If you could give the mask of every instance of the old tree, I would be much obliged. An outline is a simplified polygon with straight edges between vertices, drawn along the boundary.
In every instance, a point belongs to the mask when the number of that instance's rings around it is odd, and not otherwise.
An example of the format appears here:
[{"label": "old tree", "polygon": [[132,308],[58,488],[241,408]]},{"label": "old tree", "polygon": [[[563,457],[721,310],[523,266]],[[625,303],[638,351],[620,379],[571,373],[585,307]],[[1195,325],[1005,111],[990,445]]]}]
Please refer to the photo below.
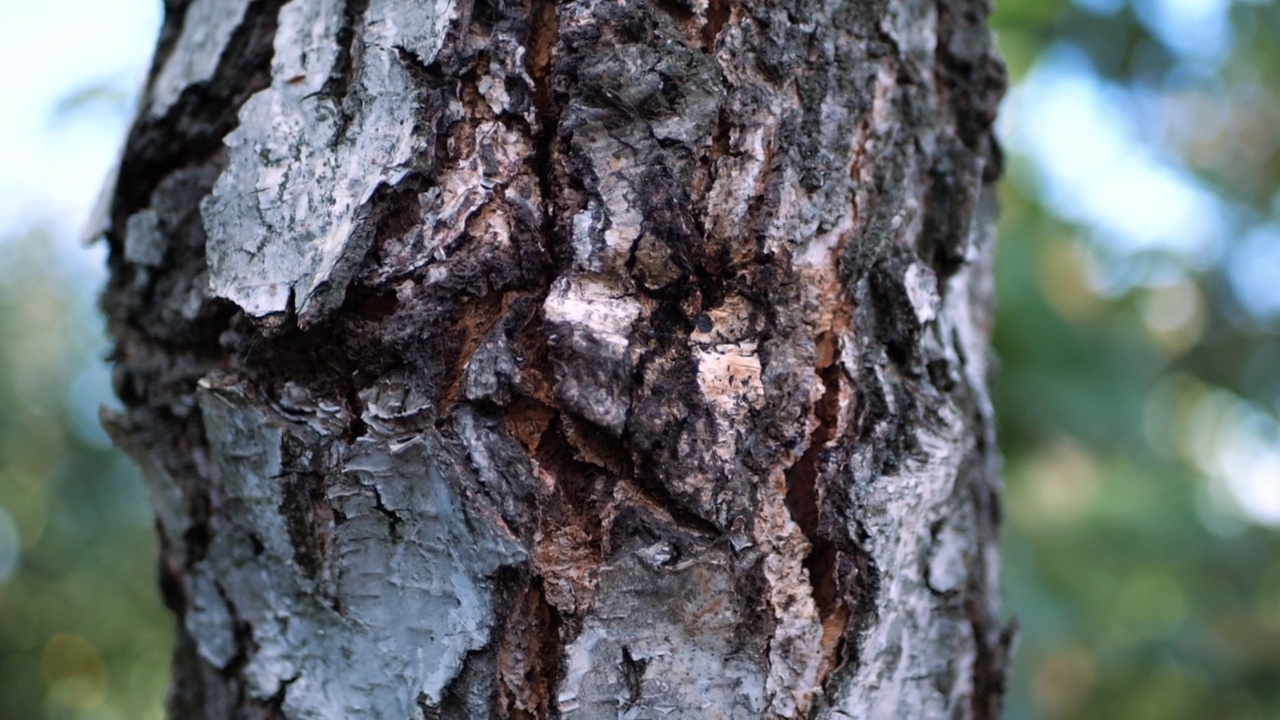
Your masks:
[{"label": "old tree", "polygon": [[990,129],[1005,78],[986,26],[986,0],[169,0],[153,68],[102,222],[113,274],[103,302],[115,340],[115,387],[126,409],[103,419],[148,477],[161,537],[161,590],[179,620],[169,707],[173,718],[996,718],[1010,642],[999,615],[996,553],[999,483],[987,389],[992,191],[1001,163]]}]

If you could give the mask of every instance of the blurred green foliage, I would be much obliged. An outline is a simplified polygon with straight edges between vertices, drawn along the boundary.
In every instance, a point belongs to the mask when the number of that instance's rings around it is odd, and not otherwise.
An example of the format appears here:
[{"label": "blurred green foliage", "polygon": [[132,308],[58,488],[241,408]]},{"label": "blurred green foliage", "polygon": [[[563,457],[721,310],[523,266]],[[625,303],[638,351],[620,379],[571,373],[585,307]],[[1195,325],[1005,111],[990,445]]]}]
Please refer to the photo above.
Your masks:
[{"label": "blurred green foliage", "polygon": [[[1006,468],[1004,559],[1007,606],[1021,626],[1007,719],[1280,719],[1280,538],[1271,527],[1280,521],[1280,437],[1275,420],[1280,402],[1280,210],[1280,9],[1273,3],[1212,0],[1093,0],[1076,4],[1041,0],[999,0],[994,23],[1014,84],[1004,122],[1009,177],[1003,185],[997,279],[1000,298],[996,343],[1002,366],[994,388]],[[1106,123],[1129,127],[1119,162],[1073,171],[1033,136],[1060,115],[1088,118],[1091,109],[1062,100],[1063,92],[1081,87],[1071,98],[1104,103]],[[1180,232],[1135,243],[1106,212],[1091,211],[1088,192],[1070,185],[1092,182],[1116,194],[1114,206],[1141,219],[1152,198],[1189,198],[1198,209]],[[1140,163],[1156,168],[1144,175],[1191,189],[1182,194],[1114,183]],[[1088,145],[1106,145],[1087,123],[1070,125],[1080,136],[1051,138],[1092,159]],[[1052,114],[1026,105],[1039,82],[1058,94]],[[1155,202],[1153,226],[1188,209],[1177,202]],[[1074,83],[1047,84],[1055,74]],[[1202,219],[1201,238],[1189,239]]]},{"label": "blurred green foliage", "polygon": [[[1274,3],[1215,0],[1000,0],[994,24],[1014,82],[1003,130],[1008,155],[997,272],[1000,298],[996,343],[1002,367],[994,387],[1007,474],[1005,560],[1008,609],[1022,627],[1007,715],[1008,719],[1280,718],[1280,534],[1280,353],[1280,9]],[[92,294],[101,275],[66,257],[66,243],[37,230],[10,231],[0,249],[0,567],[0,718],[159,719],[172,626],[155,590],[155,543],[142,484],[96,425],[97,404],[110,401],[101,328]],[[67,98],[66,112],[79,112],[102,99],[93,87]],[[1059,133],[1037,145],[1035,128],[1051,126]],[[1135,241],[1134,226],[1166,229]],[[1072,170],[1072,153],[1100,164]]]},{"label": "blurred green foliage", "polygon": [[93,275],[84,278],[84,259],[59,257],[59,249],[68,247],[38,229],[0,240],[0,377],[0,719],[9,720],[80,718],[86,720],[143,720],[162,717],[172,620],[159,601],[155,570],[155,541],[146,492],[128,461],[114,450],[97,423],[97,406],[109,398],[108,372],[103,363],[105,345],[93,294]]}]

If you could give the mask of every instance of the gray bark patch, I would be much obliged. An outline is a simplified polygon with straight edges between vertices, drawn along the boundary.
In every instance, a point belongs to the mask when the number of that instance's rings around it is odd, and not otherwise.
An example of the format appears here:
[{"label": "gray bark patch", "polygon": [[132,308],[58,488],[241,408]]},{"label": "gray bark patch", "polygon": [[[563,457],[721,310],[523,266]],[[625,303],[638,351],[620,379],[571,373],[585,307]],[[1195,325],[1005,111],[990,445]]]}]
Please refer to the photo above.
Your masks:
[{"label": "gray bark patch", "polygon": [[341,303],[349,281],[369,242],[372,229],[366,225],[375,194],[381,187],[393,187],[411,171],[430,142],[416,125],[421,96],[404,55],[425,66],[435,59],[455,10],[452,0],[419,3],[396,0],[373,0],[367,9],[358,35],[360,62],[347,104],[324,92],[339,55],[334,43],[346,4],[338,0],[297,0],[281,8],[270,86],[251,97],[239,111],[240,125],[226,139],[228,166],[201,207],[207,233],[211,291],[260,318],[296,310],[303,325],[319,319]]},{"label": "gray bark patch", "polygon": [[176,45],[153,82],[150,91],[150,103],[147,111],[154,116],[164,115],[177,101],[183,91],[192,85],[212,79],[222,59],[222,55],[236,29],[243,20],[251,0],[193,0],[185,10],[181,32]]},{"label": "gray bark patch", "polygon": [[[283,423],[253,403],[242,388],[206,380],[200,394],[200,406],[223,493],[213,517],[213,536],[207,558],[191,567],[188,591],[193,599],[185,620],[202,657],[218,668],[241,656],[249,694],[260,700],[277,702],[292,718],[413,717],[419,704],[436,705],[461,669],[468,653],[486,645],[493,622],[491,575],[500,567],[521,561],[524,553],[514,541],[466,512],[422,440],[400,442],[366,439],[356,444],[341,476],[330,484],[327,497],[342,519],[333,532],[331,579],[312,579],[297,564],[282,509],[281,444],[285,434]],[[252,637],[236,641],[229,629],[242,623]]]}]

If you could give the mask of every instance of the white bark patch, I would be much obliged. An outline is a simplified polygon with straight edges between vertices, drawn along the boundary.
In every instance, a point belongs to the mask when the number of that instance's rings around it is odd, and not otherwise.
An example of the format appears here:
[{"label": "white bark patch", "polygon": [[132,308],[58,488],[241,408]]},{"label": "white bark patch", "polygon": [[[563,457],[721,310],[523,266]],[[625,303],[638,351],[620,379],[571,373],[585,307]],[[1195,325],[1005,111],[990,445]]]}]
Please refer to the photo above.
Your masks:
[{"label": "white bark patch", "polygon": [[[594,272],[617,270],[626,261],[641,232],[644,220],[639,205],[644,165],[637,160],[635,151],[626,144],[609,135],[591,135],[581,141],[599,182],[599,189],[604,204],[603,211],[594,202],[574,219],[574,238],[575,262],[579,268]],[[601,233],[600,228],[603,217],[608,217],[608,225]]]},{"label": "white bark patch", "polygon": [[126,222],[124,250],[126,260],[133,263],[154,267],[162,266],[166,247],[165,236],[160,232],[158,216],[154,210],[146,209],[131,215]]},{"label": "white bark patch", "polygon": [[476,228],[473,237],[482,239],[486,247],[501,248],[509,243],[509,221],[496,213],[486,213],[482,211],[512,180],[521,167],[521,158],[532,154],[526,134],[512,129],[499,122],[483,122],[476,127],[471,140],[477,149],[446,174],[418,198],[424,220],[421,228],[402,241],[390,237],[384,242],[383,255],[394,259],[392,265],[397,273],[411,272],[435,262],[446,260],[468,235],[469,226],[486,220],[490,228]]},{"label": "white bark patch", "polygon": [[590,421],[619,434],[623,429],[629,408],[632,359],[630,349],[632,329],[643,308],[633,296],[621,293],[614,286],[588,276],[564,276],[555,281],[544,304],[544,315],[548,330],[548,340],[556,357],[580,363],[576,372],[557,374],[557,394],[568,407]]},{"label": "white bark patch", "polygon": [[634,297],[622,294],[606,283],[589,278],[575,278],[562,277],[556,281],[544,305],[545,316],[548,323],[568,325],[568,329],[590,337],[612,358],[623,358],[630,342],[630,332],[642,309]]},{"label": "white bark patch", "polygon": [[732,420],[744,417],[748,410],[763,407],[765,394],[761,378],[761,364],[755,342],[721,344],[694,350],[698,371],[698,382],[703,395],[709,404],[717,410],[717,417],[725,419],[728,426],[732,426]]},{"label": "white bark patch", "polygon": [[375,192],[382,186],[395,186],[411,168],[428,138],[415,127],[419,94],[399,53],[407,52],[426,65],[435,59],[455,10],[452,0],[419,3],[402,0],[373,0],[364,16],[358,67],[344,106],[320,92],[333,71],[338,52],[331,41],[340,26],[344,4],[339,0],[296,0],[281,8],[270,87],[252,96],[239,111],[240,126],[227,136],[228,167],[201,206],[206,231],[212,294],[233,301],[252,316],[261,317],[288,311],[291,294],[302,325],[319,318],[342,301],[346,285],[369,240],[363,221]]},{"label": "white bark patch", "polygon": [[958,531],[949,523],[944,526],[937,539],[937,544],[928,565],[928,581],[930,588],[937,592],[951,592],[959,589],[968,576],[968,570],[966,563],[971,547],[971,542],[967,536]]},{"label": "white bark patch", "polygon": [[370,438],[359,439],[342,477],[330,481],[328,499],[345,520],[334,527],[331,580],[310,578],[297,566],[282,508],[281,445],[286,424],[255,404],[241,387],[204,380],[199,397],[215,473],[224,491],[214,510],[209,558],[192,565],[188,589],[194,599],[185,619],[203,657],[220,666],[235,656],[227,642],[233,616],[250,627],[253,640],[244,672],[250,694],[262,701],[284,691],[283,709],[289,718],[417,718],[419,699],[434,705],[459,671],[466,654],[487,644],[493,616],[490,577],[499,566],[520,561],[525,554],[502,528],[466,510],[421,437],[397,444]]},{"label": "white bark patch", "polygon": [[580,635],[568,648],[564,678],[557,690],[557,704],[562,716],[573,720],[718,717],[761,717],[765,709],[765,670],[753,654],[742,648],[739,609],[735,597],[729,557],[722,551],[712,551],[669,567],[654,568],[634,549],[602,568],[597,602]]},{"label": "white bark patch", "polygon": [[838,271],[838,259],[833,255],[856,228],[854,211],[851,207],[841,215],[835,227],[814,237],[799,250],[795,261],[803,270],[815,273],[824,279]]},{"label": "white bark patch", "polygon": [[[982,409],[989,417],[995,413],[985,386],[990,373],[989,362],[991,353],[987,340],[990,334],[988,311],[983,308],[982,289],[974,287],[976,278],[990,277],[989,259],[979,264],[974,258],[964,269],[950,278],[940,323],[940,333],[943,337],[954,335],[957,339],[956,347],[951,351],[959,350],[964,356],[964,363],[956,363],[963,367],[964,375],[974,389]],[[969,242],[971,248],[975,242]]]},{"label": "white bark patch", "polygon": [[151,90],[149,113],[153,116],[163,116],[180,97],[182,92],[190,85],[211,80],[214,76],[227,45],[235,31],[242,21],[251,0],[195,0],[187,7],[183,20],[182,30],[176,44],[156,78]]},{"label": "white bark patch", "polygon": [[954,649],[973,645],[972,630],[966,622],[956,620],[945,599],[937,595],[958,585],[969,572],[963,567],[964,539],[972,536],[965,517],[947,518],[942,533],[935,541],[929,528],[946,513],[966,447],[964,420],[953,405],[947,403],[937,407],[938,426],[916,431],[921,450],[895,474],[857,483],[865,511],[862,524],[869,537],[869,550],[886,584],[877,596],[876,621],[863,635],[860,663],[855,674],[832,700],[832,707],[818,717],[865,720],[954,717],[953,709],[966,706],[973,691],[972,663],[963,661],[971,652]]},{"label": "white bark patch", "polygon": [[911,304],[917,319],[921,325],[937,318],[937,307],[939,302],[937,288],[937,279],[932,270],[920,263],[913,263],[907,268],[904,283],[908,299]]},{"label": "white bark patch", "polygon": [[737,434],[734,429],[742,426],[750,412],[762,408],[766,400],[757,342],[752,337],[750,303],[740,295],[731,295],[719,306],[707,311],[707,328],[696,328],[690,337],[691,351],[697,365],[697,380],[704,400],[715,409],[721,442],[716,446],[716,454],[726,462],[732,461],[737,451]]},{"label": "white bark patch", "polygon": [[717,235],[730,236],[740,232],[748,214],[751,199],[760,193],[765,176],[769,169],[766,165],[766,144],[771,143],[774,128],[757,124],[745,130],[734,129],[729,139],[734,153],[719,159],[720,167],[714,184],[709,192],[706,226]]}]

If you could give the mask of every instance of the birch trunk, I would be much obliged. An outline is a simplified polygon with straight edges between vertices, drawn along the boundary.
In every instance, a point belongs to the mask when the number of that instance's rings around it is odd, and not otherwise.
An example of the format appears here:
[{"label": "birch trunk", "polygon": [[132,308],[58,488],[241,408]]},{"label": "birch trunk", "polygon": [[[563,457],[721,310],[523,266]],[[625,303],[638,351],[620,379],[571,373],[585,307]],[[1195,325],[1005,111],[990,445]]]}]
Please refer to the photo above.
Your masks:
[{"label": "birch trunk", "polygon": [[170,0],[152,72],[103,221],[113,275],[103,302],[115,340],[115,387],[126,409],[103,420],[147,474],[162,540],[161,586],[179,622],[170,710],[172,718],[986,718],[997,718],[1010,642],[999,616],[996,550],[1000,485],[988,394],[993,184],[1001,164],[990,130],[1005,76],[985,25],[986,0],[755,0]]}]

